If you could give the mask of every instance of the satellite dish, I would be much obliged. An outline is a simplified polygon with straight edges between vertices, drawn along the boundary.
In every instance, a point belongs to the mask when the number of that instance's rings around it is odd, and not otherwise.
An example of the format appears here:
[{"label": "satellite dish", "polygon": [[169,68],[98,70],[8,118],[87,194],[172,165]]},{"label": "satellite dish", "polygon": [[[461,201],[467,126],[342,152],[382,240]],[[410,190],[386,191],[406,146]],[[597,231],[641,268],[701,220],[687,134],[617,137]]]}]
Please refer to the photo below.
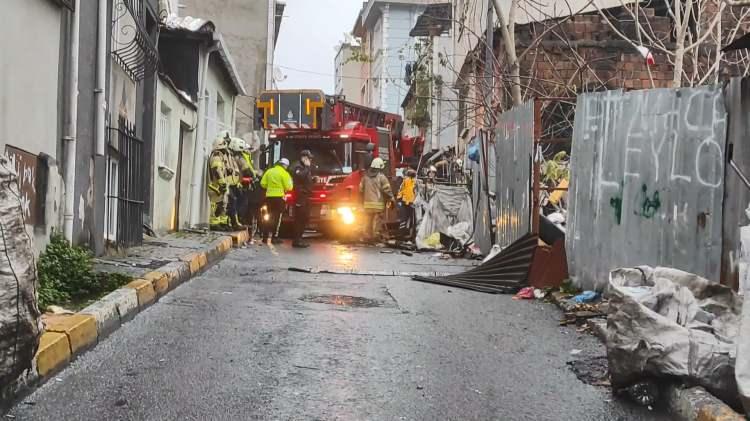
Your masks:
[{"label": "satellite dish", "polygon": [[275,65],[273,72],[273,78],[275,82],[281,82],[287,79],[287,75],[284,74],[280,67],[276,66]]}]

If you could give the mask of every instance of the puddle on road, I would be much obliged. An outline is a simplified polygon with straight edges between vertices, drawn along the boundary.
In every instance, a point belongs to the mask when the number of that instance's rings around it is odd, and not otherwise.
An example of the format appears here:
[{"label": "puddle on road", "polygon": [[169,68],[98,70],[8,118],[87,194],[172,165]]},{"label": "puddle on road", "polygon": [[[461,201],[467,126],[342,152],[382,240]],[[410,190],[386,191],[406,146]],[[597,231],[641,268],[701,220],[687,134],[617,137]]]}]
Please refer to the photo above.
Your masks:
[{"label": "puddle on road", "polygon": [[587,384],[597,386],[609,386],[608,363],[606,356],[598,356],[566,362],[569,368],[570,368],[579,380]]},{"label": "puddle on road", "polygon": [[307,295],[300,298],[301,301],[315,303],[328,304],[347,307],[366,308],[380,307],[384,306],[384,302],[379,300],[353,296],[343,295]]}]

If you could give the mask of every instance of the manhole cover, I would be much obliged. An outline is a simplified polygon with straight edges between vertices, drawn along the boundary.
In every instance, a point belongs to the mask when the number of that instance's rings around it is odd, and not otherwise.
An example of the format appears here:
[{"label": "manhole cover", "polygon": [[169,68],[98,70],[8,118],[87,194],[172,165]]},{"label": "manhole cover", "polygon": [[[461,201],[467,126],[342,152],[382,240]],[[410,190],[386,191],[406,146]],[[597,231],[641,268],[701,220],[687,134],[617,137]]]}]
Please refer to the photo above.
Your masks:
[{"label": "manhole cover", "polygon": [[360,297],[344,295],[308,295],[300,298],[300,300],[308,302],[327,304],[349,307],[362,307],[367,308],[376,307],[380,307],[384,305],[382,301]]}]

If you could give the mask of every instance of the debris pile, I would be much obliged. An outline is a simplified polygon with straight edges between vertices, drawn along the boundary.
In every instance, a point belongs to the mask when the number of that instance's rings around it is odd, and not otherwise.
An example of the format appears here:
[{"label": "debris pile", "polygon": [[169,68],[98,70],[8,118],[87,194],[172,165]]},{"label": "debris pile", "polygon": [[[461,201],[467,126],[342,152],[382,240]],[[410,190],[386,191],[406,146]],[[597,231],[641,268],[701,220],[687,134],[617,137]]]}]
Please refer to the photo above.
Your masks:
[{"label": "debris pile", "polygon": [[472,228],[473,218],[473,207],[468,190],[462,186],[446,186],[438,185],[434,194],[425,208],[425,212],[419,224],[416,237],[416,244],[419,249],[449,249],[456,246],[463,248],[470,244],[473,236]]},{"label": "debris pile", "polygon": [[611,380],[615,390],[621,390],[651,379],[670,379],[702,386],[730,405],[739,406],[738,386],[735,377],[735,362],[742,304],[742,298],[728,287],[709,281],[696,275],[668,268],[643,267],[615,270],[610,275],[608,296],[609,302],[606,342]]}]

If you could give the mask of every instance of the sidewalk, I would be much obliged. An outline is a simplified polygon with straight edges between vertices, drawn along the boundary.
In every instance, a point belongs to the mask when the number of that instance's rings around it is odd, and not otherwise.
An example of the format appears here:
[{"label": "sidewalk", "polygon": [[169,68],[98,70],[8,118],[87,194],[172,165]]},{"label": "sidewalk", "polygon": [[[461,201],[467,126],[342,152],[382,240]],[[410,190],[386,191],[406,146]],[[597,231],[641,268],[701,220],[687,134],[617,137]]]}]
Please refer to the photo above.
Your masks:
[{"label": "sidewalk", "polygon": [[79,355],[95,346],[103,339],[170,291],[219,260],[232,248],[244,245],[249,239],[248,233],[244,231],[229,233],[177,233],[158,238],[147,237],[142,246],[129,249],[126,256],[96,258],[94,270],[102,272],[126,274],[134,279],[130,284],[114,291],[75,314],[61,315],[44,315],[45,331],[41,337],[32,372],[25,382],[25,388],[31,388],[45,381],[63,368]]}]

